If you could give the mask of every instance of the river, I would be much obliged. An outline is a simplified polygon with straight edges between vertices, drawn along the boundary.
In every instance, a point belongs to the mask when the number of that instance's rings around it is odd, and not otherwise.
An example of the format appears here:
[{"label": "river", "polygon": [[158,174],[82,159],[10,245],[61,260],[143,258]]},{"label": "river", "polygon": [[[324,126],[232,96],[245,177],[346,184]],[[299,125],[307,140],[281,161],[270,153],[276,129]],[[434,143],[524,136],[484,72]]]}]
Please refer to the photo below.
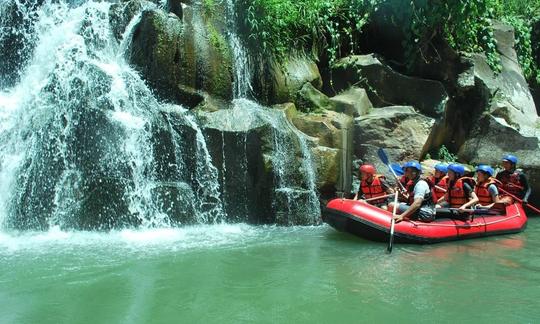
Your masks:
[{"label": "river", "polygon": [[413,322],[420,323],[445,322],[534,323],[540,316],[537,301],[540,276],[540,218],[531,218],[525,233],[425,246],[409,245],[396,245],[391,255],[385,254],[386,244],[370,242],[336,231],[328,226],[302,227],[254,226],[240,224],[208,225],[191,227],[101,232],[64,232],[54,228],[46,232],[0,234],[0,306],[0,323],[233,323],[246,322],[269,323],[303,323]]}]

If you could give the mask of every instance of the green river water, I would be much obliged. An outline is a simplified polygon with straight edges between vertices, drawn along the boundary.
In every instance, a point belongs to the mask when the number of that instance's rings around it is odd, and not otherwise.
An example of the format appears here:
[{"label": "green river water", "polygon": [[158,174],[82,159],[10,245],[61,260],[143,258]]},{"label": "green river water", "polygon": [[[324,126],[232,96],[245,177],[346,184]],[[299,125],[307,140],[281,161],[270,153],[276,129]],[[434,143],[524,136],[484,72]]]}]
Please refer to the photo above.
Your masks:
[{"label": "green river water", "polygon": [[65,232],[55,229],[42,233],[0,234],[0,323],[361,323],[534,323],[540,321],[539,297],[540,293],[540,218],[533,217],[525,233],[427,246],[396,245],[391,256],[385,253],[386,245],[367,241],[336,231],[328,226],[291,228],[238,225],[201,226],[176,229],[128,230],[106,233],[80,232]]}]

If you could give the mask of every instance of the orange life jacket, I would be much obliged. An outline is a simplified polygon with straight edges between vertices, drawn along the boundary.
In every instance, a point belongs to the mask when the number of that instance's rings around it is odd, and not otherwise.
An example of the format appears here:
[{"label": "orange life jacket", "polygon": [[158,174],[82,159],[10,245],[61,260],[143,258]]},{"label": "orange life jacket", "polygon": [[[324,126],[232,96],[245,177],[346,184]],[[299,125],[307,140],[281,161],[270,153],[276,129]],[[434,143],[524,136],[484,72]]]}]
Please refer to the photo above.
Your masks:
[{"label": "orange life jacket", "polygon": [[[496,185],[498,187],[502,185],[501,182],[492,177],[490,177],[486,182],[476,184],[475,188],[474,190],[479,200],[480,205],[485,206],[493,203],[494,202],[489,192],[488,187],[492,184]],[[500,204],[497,204],[492,208],[497,209],[504,209],[503,206],[497,206]]]},{"label": "orange life jacket", "polygon": [[469,201],[467,194],[464,189],[464,183],[467,183],[473,187],[475,186],[475,182],[473,178],[466,177],[462,177],[458,179],[453,183],[449,182],[448,185],[448,202],[451,208],[458,208]]},{"label": "orange life jacket", "polygon": [[[371,184],[364,180],[362,180],[360,185],[360,189],[366,199],[374,198],[376,197],[385,196],[386,192],[382,186],[381,179],[386,178],[382,175],[377,175],[376,173],[373,177]],[[387,198],[380,198],[382,199],[376,199],[369,202],[372,204],[377,204],[385,202]]]},{"label": "orange life jacket", "polygon": [[504,172],[500,180],[502,184],[502,189],[515,196],[519,197],[523,197],[523,191],[525,187],[520,178],[520,172],[516,170],[512,173],[503,171]]},{"label": "orange life jacket", "polygon": [[429,177],[425,179],[430,187],[431,188],[432,198],[434,203],[436,203],[446,192],[448,181],[448,176],[444,176],[442,177],[443,178],[437,179],[433,176],[429,176]]}]

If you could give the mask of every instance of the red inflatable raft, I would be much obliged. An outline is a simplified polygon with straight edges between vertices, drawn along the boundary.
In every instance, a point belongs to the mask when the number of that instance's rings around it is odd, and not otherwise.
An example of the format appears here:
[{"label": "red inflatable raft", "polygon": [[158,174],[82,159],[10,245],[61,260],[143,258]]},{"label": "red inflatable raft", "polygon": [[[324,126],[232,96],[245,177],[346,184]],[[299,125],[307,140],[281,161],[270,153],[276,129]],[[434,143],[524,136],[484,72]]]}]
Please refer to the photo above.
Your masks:
[{"label": "red inflatable raft", "polygon": [[[394,242],[425,244],[487,236],[520,232],[526,228],[527,218],[521,204],[513,204],[506,207],[506,215],[478,214],[471,220],[462,220],[446,218],[440,218],[438,213],[437,219],[429,224],[418,221],[403,221],[395,225]],[[338,230],[350,233],[368,239],[376,241],[388,241],[391,223],[392,213],[387,211],[357,200],[341,199],[330,200],[323,212],[323,221]]]}]

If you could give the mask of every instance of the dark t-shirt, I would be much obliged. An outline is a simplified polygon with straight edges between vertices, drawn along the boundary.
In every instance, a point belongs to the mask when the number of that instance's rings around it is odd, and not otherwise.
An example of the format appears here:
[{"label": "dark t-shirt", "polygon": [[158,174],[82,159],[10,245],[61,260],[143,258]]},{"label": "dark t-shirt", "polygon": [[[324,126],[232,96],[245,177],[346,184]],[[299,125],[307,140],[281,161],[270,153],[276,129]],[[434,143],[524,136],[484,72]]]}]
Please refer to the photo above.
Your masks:
[{"label": "dark t-shirt", "polygon": [[520,170],[512,171],[502,170],[496,175],[496,179],[500,181],[504,184],[504,183],[509,181],[510,176],[515,172],[519,173],[519,180],[523,186],[524,187],[520,195],[519,196],[524,199],[527,200],[531,192],[531,189],[529,185],[528,180],[525,174]]}]

